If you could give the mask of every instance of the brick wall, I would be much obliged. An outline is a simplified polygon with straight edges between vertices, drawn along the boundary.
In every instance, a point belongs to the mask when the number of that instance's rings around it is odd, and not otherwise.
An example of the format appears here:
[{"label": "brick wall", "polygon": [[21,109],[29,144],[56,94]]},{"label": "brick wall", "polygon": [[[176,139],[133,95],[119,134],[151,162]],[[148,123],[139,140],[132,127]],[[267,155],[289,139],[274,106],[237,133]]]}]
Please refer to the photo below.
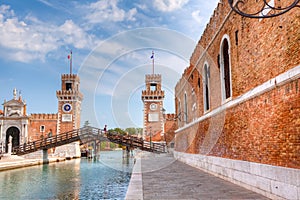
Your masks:
[{"label": "brick wall", "polygon": [[[176,133],[176,151],[194,153],[248,161],[295,168],[300,168],[299,156],[300,144],[299,138],[300,128],[299,118],[300,114],[299,78],[290,81],[258,96],[242,102],[221,112],[214,112],[225,105],[239,98],[244,94],[285,72],[296,67],[300,64],[300,15],[299,10],[295,9],[279,17],[261,20],[245,18],[231,12],[227,1],[223,1],[218,5],[192,55],[188,66],[175,88],[176,115],[182,113],[184,104],[184,95],[187,94],[188,121],[178,119],[178,129]],[[232,98],[222,101],[221,80],[220,75],[221,71],[219,59],[221,52],[221,42],[225,36],[229,39],[229,44],[232,92]],[[209,98],[211,106],[208,111],[204,111],[203,96],[203,67],[206,62],[210,68],[210,85]],[[213,115],[210,113],[219,113]]]},{"label": "brick wall", "polygon": [[[300,78],[293,81],[245,102],[240,104],[217,115],[209,118],[176,134],[176,150],[181,152],[198,153],[227,158],[261,163],[294,168],[300,168],[300,117]],[[216,132],[214,128],[218,128],[219,125],[221,130],[220,132]]]},{"label": "brick wall", "polygon": [[[30,117],[28,129],[28,136],[31,141],[37,140],[41,138],[41,135],[43,135],[43,137],[47,137],[50,130],[51,128],[52,130],[52,135],[56,135],[57,133],[57,114],[31,114]],[[43,126],[45,127],[44,132],[41,131],[41,126]]]},{"label": "brick wall", "polygon": [[167,142],[167,146],[170,142],[174,142],[175,132],[175,131],[177,128],[177,123],[175,114],[166,114],[165,117],[164,129],[165,133],[164,133],[166,144]]}]

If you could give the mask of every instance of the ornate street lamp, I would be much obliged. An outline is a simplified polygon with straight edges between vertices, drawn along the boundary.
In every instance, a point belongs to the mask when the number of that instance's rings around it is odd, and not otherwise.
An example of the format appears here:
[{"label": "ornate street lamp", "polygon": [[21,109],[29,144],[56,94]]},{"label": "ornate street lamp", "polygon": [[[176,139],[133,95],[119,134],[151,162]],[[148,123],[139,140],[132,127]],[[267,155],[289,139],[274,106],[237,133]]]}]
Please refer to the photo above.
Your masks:
[{"label": "ornate street lamp", "polygon": [[[287,6],[283,7],[279,6],[275,6],[274,0],[263,0],[255,0],[257,5],[258,9],[253,11],[251,10],[253,9],[250,5],[254,0],[228,0],[230,6],[233,10],[234,11],[242,16],[252,18],[269,18],[278,16],[283,14],[296,7],[300,8],[300,5],[298,4],[300,0],[291,0],[289,1]],[[285,4],[287,0],[284,0]]]}]

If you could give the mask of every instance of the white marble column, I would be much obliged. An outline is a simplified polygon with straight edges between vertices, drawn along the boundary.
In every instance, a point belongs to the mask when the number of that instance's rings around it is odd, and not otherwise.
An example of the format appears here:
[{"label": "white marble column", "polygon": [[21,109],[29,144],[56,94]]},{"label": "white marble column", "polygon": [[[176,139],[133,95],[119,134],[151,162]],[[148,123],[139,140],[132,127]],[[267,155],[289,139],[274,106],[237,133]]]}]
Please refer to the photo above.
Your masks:
[{"label": "white marble column", "polygon": [[25,142],[28,142],[28,125],[26,124],[24,124],[24,134]]}]

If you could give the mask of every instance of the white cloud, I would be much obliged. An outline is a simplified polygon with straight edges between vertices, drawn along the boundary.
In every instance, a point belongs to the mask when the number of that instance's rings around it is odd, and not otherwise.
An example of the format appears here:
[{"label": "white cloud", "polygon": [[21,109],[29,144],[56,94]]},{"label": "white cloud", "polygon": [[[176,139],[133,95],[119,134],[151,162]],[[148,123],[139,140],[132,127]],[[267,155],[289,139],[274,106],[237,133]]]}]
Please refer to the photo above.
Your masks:
[{"label": "white cloud", "polygon": [[202,14],[201,16],[201,11],[199,10],[194,11],[192,12],[192,16],[198,23],[202,24],[204,18]]},{"label": "white cloud", "polygon": [[127,13],[125,10],[118,7],[118,0],[101,0],[94,3],[92,3],[88,6],[87,7],[88,10],[86,18],[90,23],[100,23],[109,21],[112,22],[130,21],[134,21],[135,20],[134,16],[135,16],[137,12],[136,8],[134,8],[130,9]]},{"label": "white cloud", "polygon": [[142,10],[144,10],[148,9],[147,5],[145,4],[136,4],[136,8],[137,7]]},{"label": "white cloud", "polygon": [[66,20],[63,24],[59,26],[39,21],[37,18],[30,16],[25,16],[24,21],[19,19],[10,8],[9,6],[2,5],[0,8],[0,48],[3,48],[1,56],[7,59],[23,62],[29,62],[33,60],[44,60],[46,56],[49,52],[54,51],[63,46],[68,45],[72,45],[76,48],[81,49],[92,49],[98,42],[93,35],[90,35],[77,25],[71,20]]},{"label": "white cloud", "polygon": [[76,48],[81,49],[91,49],[95,47],[96,44],[97,46],[98,40],[92,35],[90,35],[85,32],[82,28],[77,25],[71,20],[66,20],[64,24],[59,27],[57,33],[59,37],[59,38],[63,39],[64,42],[62,43],[72,45]]},{"label": "white cloud", "polygon": [[154,0],[154,7],[159,10],[165,12],[169,12],[180,9],[181,8],[186,4],[187,4],[189,0]]}]

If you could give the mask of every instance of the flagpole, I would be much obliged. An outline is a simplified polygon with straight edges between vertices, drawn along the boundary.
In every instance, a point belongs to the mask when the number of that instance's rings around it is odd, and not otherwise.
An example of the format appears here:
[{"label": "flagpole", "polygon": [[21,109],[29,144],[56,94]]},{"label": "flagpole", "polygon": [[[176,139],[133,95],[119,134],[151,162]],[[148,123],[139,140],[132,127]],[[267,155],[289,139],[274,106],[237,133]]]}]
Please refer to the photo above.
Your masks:
[{"label": "flagpole", "polygon": [[154,51],[152,51],[152,74],[154,74]]},{"label": "flagpole", "polygon": [[71,55],[70,56],[70,74],[72,74],[72,49],[70,52]]}]

